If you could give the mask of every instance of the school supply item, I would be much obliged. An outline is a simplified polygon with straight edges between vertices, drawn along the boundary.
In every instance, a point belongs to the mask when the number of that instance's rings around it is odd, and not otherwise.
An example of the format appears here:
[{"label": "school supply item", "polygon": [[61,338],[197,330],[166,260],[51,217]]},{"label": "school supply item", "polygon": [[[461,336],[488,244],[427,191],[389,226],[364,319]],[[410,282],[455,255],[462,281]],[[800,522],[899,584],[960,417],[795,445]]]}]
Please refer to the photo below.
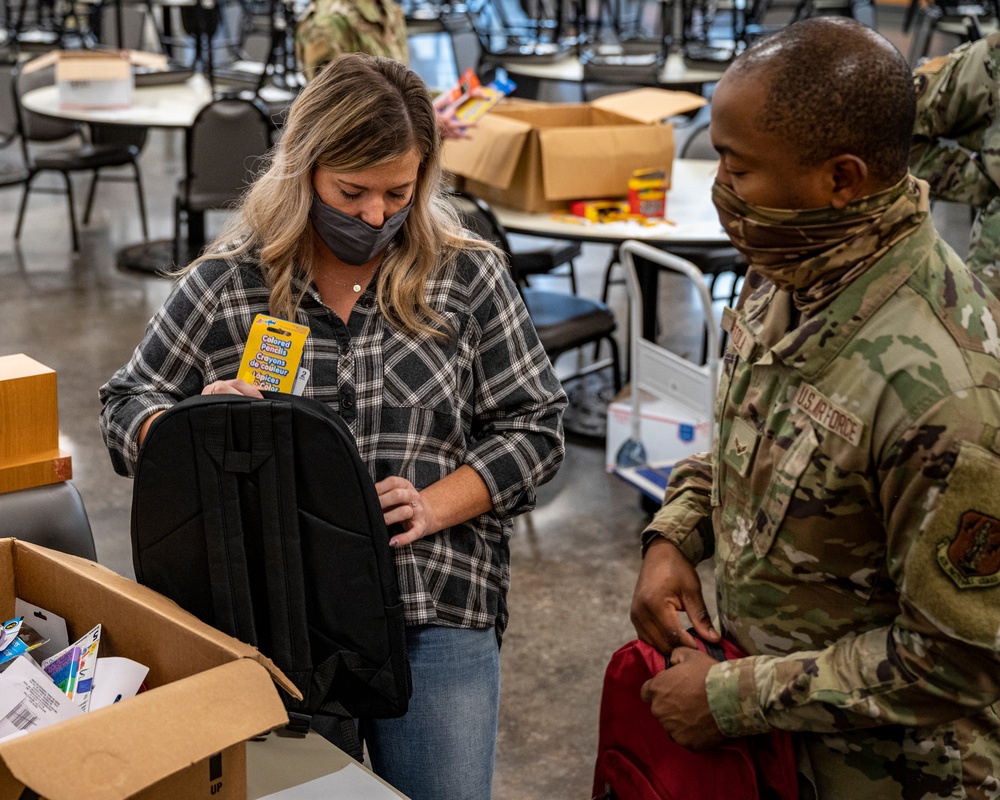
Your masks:
[{"label": "school supply item", "polygon": [[23,621],[23,617],[18,617],[4,622],[5,637],[0,644],[0,672],[18,656],[26,653],[44,645],[48,640]]},{"label": "school supply item", "polygon": [[498,68],[494,80],[477,91],[468,95],[455,110],[454,115],[462,124],[471,125],[475,123],[505,97],[509,95],[517,88],[515,83],[510,80],[505,70]]},{"label": "school supply item", "polygon": [[308,327],[264,315],[259,313],[252,323],[237,376],[257,389],[285,393],[301,394],[308,376],[308,371],[302,376],[299,369],[304,345],[309,333]]},{"label": "school supply item", "polygon": [[666,213],[666,201],[667,179],[666,172],[661,169],[642,169],[634,171],[628,182],[628,198],[630,214],[645,218],[663,218]]},{"label": "school supply item", "polygon": [[493,81],[484,86],[472,68],[466,68],[454,86],[436,99],[435,106],[440,109],[453,108],[453,116],[465,125],[473,125],[505,97],[511,94],[517,87],[504,69],[498,67]]},{"label": "school supply item", "polygon": [[[695,753],[674,742],[639,696],[642,685],[669,665],[669,659],[644,642],[635,640],[620,648],[611,659],[604,678],[599,721],[599,742],[593,790],[593,800],[679,800],[684,797],[706,800],[796,800],[798,793],[796,762],[791,735],[788,731],[774,731],[770,734],[728,739],[713,749]],[[701,641],[691,629],[701,649],[720,661],[745,656],[736,646],[724,640],[718,645]]]},{"label": "school supply item", "polygon": [[[101,636],[101,625],[99,624],[63,651],[43,661],[40,666],[58,684],[57,674],[68,683],[69,690],[63,689],[67,696],[74,700],[83,713],[89,711],[91,693],[93,688],[98,659],[98,653]],[[70,662],[75,659],[75,665]]]},{"label": "school supply item", "polygon": [[260,649],[298,686],[305,700],[286,699],[292,729],[304,732],[311,725],[350,753],[360,755],[360,743],[349,740],[353,717],[394,717],[406,712],[411,686],[405,647],[404,620],[388,538],[376,490],[345,422],[326,405],[310,399],[267,393],[264,400],[232,395],[191,397],[156,418],[140,450],[134,484],[132,524],[133,559],[137,580],[167,596],[205,622]]}]

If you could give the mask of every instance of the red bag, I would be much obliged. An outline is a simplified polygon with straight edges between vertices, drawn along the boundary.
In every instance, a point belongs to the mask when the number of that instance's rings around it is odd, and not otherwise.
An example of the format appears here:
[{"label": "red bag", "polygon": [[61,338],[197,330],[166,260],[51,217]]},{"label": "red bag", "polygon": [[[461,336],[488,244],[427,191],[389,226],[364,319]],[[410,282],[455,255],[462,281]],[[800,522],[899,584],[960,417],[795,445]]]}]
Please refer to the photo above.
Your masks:
[{"label": "red bag", "polygon": [[[773,731],[769,734],[729,739],[709,751],[695,753],[674,742],[641,699],[639,691],[645,682],[667,667],[666,657],[646,643],[634,640],[615,652],[606,671],[600,708],[599,743],[593,790],[593,800],[796,800],[798,796],[796,761],[791,734],[786,731]],[[720,646],[698,640],[700,648],[719,660],[745,656],[735,645],[725,641]]]}]

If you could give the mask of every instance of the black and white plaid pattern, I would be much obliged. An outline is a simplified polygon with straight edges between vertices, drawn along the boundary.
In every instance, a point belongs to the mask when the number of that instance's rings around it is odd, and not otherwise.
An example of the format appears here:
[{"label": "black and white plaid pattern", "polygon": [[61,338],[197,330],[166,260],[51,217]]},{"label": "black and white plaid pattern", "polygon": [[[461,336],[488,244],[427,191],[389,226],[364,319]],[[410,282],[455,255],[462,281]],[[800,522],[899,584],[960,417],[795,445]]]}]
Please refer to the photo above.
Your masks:
[{"label": "black and white plaid pattern", "polygon": [[[349,423],[362,458],[376,481],[398,474],[422,489],[468,463],[487,484],[494,504],[491,512],[394,551],[407,623],[505,629],[507,619],[506,594],[509,584],[509,541],[513,516],[534,507],[536,486],[553,476],[564,455],[561,420],[566,400],[516,289],[499,260],[490,253],[463,253],[427,283],[427,299],[446,319],[456,333],[451,343],[402,333],[385,322],[370,288],[361,295],[347,325],[322,304],[314,287],[309,287],[294,321],[311,327],[301,364],[312,372],[304,395],[326,402]],[[128,475],[135,468],[138,429],[149,414],[200,392],[209,382],[235,378],[253,318],[268,311],[268,290],[257,264],[220,260],[204,263],[182,278],[152,321],[131,360],[101,388],[103,434],[117,472]]]}]

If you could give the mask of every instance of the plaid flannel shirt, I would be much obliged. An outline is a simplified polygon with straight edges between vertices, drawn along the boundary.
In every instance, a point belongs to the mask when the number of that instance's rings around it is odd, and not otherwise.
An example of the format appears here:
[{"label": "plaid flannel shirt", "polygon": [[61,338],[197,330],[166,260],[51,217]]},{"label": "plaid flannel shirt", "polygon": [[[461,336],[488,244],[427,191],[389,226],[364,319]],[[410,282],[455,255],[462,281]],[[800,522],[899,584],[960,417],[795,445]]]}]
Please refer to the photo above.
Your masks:
[{"label": "plaid flannel shirt", "polygon": [[[507,620],[506,593],[509,586],[509,542],[513,516],[535,507],[535,487],[553,476],[564,455],[561,419],[567,401],[515,287],[501,262],[493,254],[471,251],[463,253],[429,279],[425,296],[457,334],[450,343],[403,333],[385,322],[371,287],[361,295],[346,325],[322,303],[315,287],[309,286],[294,321],[311,327],[301,364],[311,372],[305,395],[328,403],[348,424],[374,481],[398,474],[422,490],[467,463],[487,484],[494,508],[490,512],[395,550],[398,579],[408,623],[504,630]],[[152,413],[198,393],[210,382],[235,378],[252,321],[258,313],[268,314],[269,291],[257,264],[220,258],[200,265],[180,279],[160,311],[154,316],[133,356],[100,390],[102,431],[116,471],[130,476],[136,464],[140,424]]]}]

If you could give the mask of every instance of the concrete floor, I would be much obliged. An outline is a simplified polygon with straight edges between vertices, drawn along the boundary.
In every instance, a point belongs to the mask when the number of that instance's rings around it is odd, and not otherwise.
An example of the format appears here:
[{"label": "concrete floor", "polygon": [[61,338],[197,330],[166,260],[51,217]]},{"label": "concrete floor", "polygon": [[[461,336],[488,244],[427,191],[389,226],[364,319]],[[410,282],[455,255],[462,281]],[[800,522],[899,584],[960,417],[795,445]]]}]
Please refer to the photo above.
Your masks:
[{"label": "concrete floor", "polygon": [[[567,458],[558,476],[540,491],[538,509],[518,520],[512,544],[511,624],[502,652],[503,690],[495,788],[496,800],[581,800],[590,796],[601,682],[607,660],[616,648],[633,637],[627,611],[639,562],[638,535],[647,519],[635,492],[605,473],[603,441],[569,437]],[[141,238],[132,184],[107,182],[100,185],[94,218],[81,235],[81,253],[72,254],[63,197],[33,192],[20,247],[11,239],[20,191],[0,191],[0,355],[23,352],[57,371],[62,447],[72,454],[74,478],[90,515],[100,562],[123,575],[132,576],[129,528],[131,482],[114,474],[98,431],[98,387],[128,359],[148,320],[167,295],[168,281],[117,272],[114,257],[116,250]],[[142,156],[152,238],[170,237],[172,196],[182,157],[182,138],[176,133],[153,131]],[[582,293],[597,297],[608,248],[588,245],[579,270]],[[691,327],[683,312],[686,306],[679,291],[664,291],[665,301],[675,303],[665,335],[684,349],[691,347]],[[953,243],[964,253],[968,214],[965,209],[941,206],[937,212]],[[77,192],[81,204],[86,181],[80,180]],[[210,216],[210,233],[222,219]]]}]

